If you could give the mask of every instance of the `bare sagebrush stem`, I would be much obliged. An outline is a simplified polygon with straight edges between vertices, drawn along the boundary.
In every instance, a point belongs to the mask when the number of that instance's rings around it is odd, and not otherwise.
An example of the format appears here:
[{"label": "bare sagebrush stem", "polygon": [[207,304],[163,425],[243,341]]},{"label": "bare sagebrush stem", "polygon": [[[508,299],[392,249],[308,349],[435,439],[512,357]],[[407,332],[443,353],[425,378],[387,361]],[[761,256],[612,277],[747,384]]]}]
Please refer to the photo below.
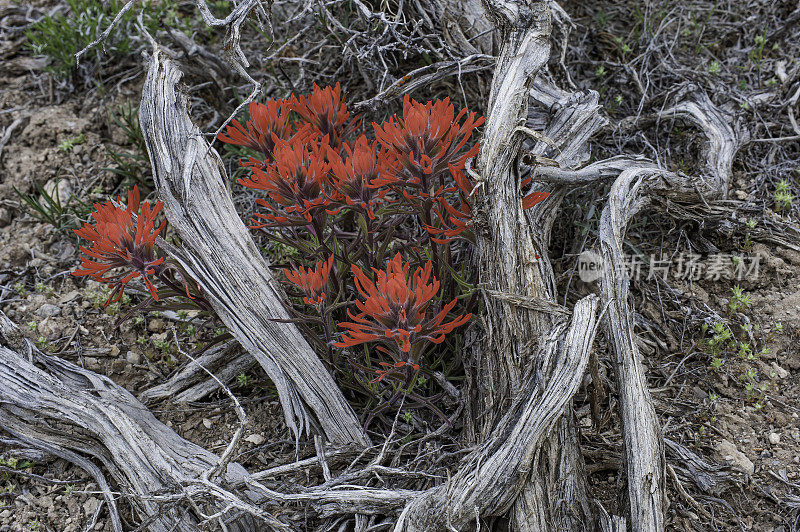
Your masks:
[{"label": "bare sagebrush stem", "polygon": [[448,482],[413,499],[403,512],[394,531],[418,531],[463,530],[478,517],[497,516],[505,514],[512,506],[528,481],[531,472],[541,466],[535,459],[542,456],[540,449],[563,413],[566,405],[577,390],[585,370],[596,327],[597,296],[587,296],[575,305],[571,323],[563,319],[558,320],[541,340],[536,359],[537,366],[522,385],[516,400],[488,439],[459,466],[458,471]]},{"label": "bare sagebrush stem", "polygon": [[601,175],[611,166],[622,169],[613,185],[601,217],[599,236],[604,268],[600,284],[603,301],[609,306],[604,327],[614,353],[620,400],[631,530],[638,531],[664,530],[666,502],[666,463],[663,436],[647,385],[640,352],[635,339],[632,316],[634,312],[629,303],[629,278],[625,265],[622,244],[628,223],[637,212],[646,207],[656,195],[678,201],[694,201],[726,197],[733,158],[748,136],[745,130],[731,128],[731,119],[715,107],[706,94],[696,90],[681,93],[679,103],[663,112],[662,117],[679,117],[690,120],[702,129],[708,139],[704,151],[707,161],[705,173],[697,179],[667,171],[644,159],[615,159],[595,163],[594,169],[585,171],[585,175]]},{"label": "bare sagebrush stem", "polygon": [[319,425],[326,438],[334,444],[366,445],[367,440],[358,420],[332,378],[295,325],[274,321],[289,319],[269,268],[238,215],[226,187],[222,165],[217,152],[211,149],[187,114],[185,97],[176,88],[181,75],[175,64],[156,49],[152,56],[140,106],[140,120],[153,168],[154,179],[168,219],[185,246],[185,253],[174,250],[177,259],[208,295],[217,313],[237,340],[256,358],[276,385],[288,425],[298,437],[309,430],[312,423]]},{"label": "bare sagebrush stem", "polygon": [[[111,492],[104,475],[92,460],[97,460],[108,472],[130,502],[140,518],[149,523],[148,529],[157,532],[198,530],[196,517],[178,507],[163,508],[159,501],[167,497],[179,502],[186,497],[185,488],[219,465],[219,457],[184,439],[162,423],[128,392],[105,377],[58,358],[41,353],[27,342],[15,342],[15,336],[20,336],[15,325],[0,311],[0,426],[20,440],[72,462],[96,477],[109,506],[115,531],[123,531],[117,513],[116,498]],[[248,474],[239,464],[228,463],[222,476],[225,483],[243,484]],[[230,530],[252,530],[253,521],[239,519],[236,512],[226,512],[222,515]],[[196,500],[208,511],[218,512],[228,505],[201,495]],[[261,516],[279,529],[284,525],[265,513]]]}]

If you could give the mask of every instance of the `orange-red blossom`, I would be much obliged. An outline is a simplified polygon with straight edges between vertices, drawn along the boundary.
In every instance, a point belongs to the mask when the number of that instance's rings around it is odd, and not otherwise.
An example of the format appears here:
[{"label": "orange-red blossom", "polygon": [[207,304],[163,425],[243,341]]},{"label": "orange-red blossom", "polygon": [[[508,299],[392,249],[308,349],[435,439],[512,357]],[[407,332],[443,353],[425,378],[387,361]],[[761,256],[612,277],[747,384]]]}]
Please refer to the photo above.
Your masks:
[{"label": "orange-red blossom", "polygon": [[388,343],[390,348],[394,348],[395,368],[408,364],[418,369],[418,359],[425,342],[442,343],[446,335],[472,318],[470,313],[445,322],[447,315],[457,303],[455,299],[443,307],[439,313],[430,316],[428,309],[439,288],[439,281],[432,277],[432,265],[430,261],[409,275],[410,264],[402,261],[399,253],[387,264],[386,271],[373,269],[377,280],[373,283],[358,266],[352,266],[356,287],[365,300],[355,302],[360,313],[354,314],[348,310],[348,314],[353,321],[340,323],[340,327],[347,329],[340,342],[333,344],[338,347],[351,347],[369,342]]},{"label": "orange-red blossom", "polygon": [[[154,299],[158,302],[158,294],[149,277],[157,273],[165,258],[156,258],[154,242],[167,224],[164,220],[156,229],[154,222],[164,203],[159,201],[153,208],[147,201],[143,204],[140,213],[140,195],[136,185],[128,194],[127,206],[118,206],[114,202],[96,203],[92,216],[97,224],[93,225],[86,223],[79,229],[73,230],[77,235],[91,242],[92,246],[88,248],[81,245],[80,249],[87,257],[81,258],[81,268],[72,273],[76,276],[89,276],[100,282],[117,285],[105,305],[118,300],[122,297],[125,284],[136,277],[141,277]],[[133,271],[109,275],[110,271],[118,268]],[[123,200],[118,198],[119,204]]]}]

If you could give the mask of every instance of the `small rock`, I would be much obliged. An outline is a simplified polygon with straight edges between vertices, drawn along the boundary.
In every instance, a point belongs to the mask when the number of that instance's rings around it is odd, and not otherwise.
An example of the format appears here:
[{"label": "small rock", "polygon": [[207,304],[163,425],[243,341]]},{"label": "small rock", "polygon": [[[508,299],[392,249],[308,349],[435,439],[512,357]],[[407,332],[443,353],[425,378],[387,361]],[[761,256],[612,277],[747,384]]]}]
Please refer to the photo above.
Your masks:
[{"label": "small rock", "polygon": [[141,363],[141,356],[140,354],[133,351],[128,351],[126,354],[126,359],[129,363],[133,365],[137,365]]},{"label": "small rock", "polygon": [[44,318],[57,316],[61,314],[61,308],[56,305],[48,303],[44,303],[40,308],[36,310],[35,314],[39,316]]},{"label": "small rock", "polygon": [[4,207],[0,207],[0,227],[4,227],[10,224],[12,220],[12,214],[10,210]]},{"label": "small rock", "polygon": [[[66,204],[72,194],[72,187],[68,179],[61,179],[57,181],[55,179],[51,179],[43,187],[46,193],[55,199],[55,193],[62,204]],[[47,204],[43,196],[40,200],[43,204]]]},{"label": "small rock", "polygon": [[84,512],[86,516],[93,516],[94,512],[96,511],[100,504],[100,500],[93,497],[86,500],[83,505]]},{"label": "small rock", "polygon": [[777,445],[779,444],[781,439],[780,434],[776,433],[773,432],[768,435],[768,439],[770,444],[773,445]]},{"label": "small rock", "polygon": [[147,327],[149,332],[161,332],[164,328],[164,321],[160,319],[154,319],[150,320]]},{"label": "small rock", "polygon": [[724,439],[715,446],[716,451],[722,455],[726,461],[730,462],[733,467],[749,475],[753,474],[755,468],[753,462],[743,453],[737,449],[735,445],[727,440]]},{"label": "small rock", "polygon": [[245,438],[245,442],[246,441],[255,445],[260,445],[265,442],[265,438],[259,434],[251,434]]},{"label": "small rock", "polygon": [[213,424],[212,420],[205,418],[203,418],[202,421],[203,426],[207,429],[210,429],[213,425]]},{"label": "small rock", "polygon": [[777,362],[772,362],[771,366],[772,368],[780,379],[784,379],[788,378],[790,374],[789,371],[783,368],[776,363]]},{"label": "small rock", "polygon": [[119,346],[113,345],[110,350],[109,356],[114,357],[115,357],[119,356],[120,352]]},{"label": "small rock", "polygon": [[64,304],[69,303],[73,301],[79,297],[81,293],[77,290],[73,290],[64,295],[59,298],[59,304]]}]

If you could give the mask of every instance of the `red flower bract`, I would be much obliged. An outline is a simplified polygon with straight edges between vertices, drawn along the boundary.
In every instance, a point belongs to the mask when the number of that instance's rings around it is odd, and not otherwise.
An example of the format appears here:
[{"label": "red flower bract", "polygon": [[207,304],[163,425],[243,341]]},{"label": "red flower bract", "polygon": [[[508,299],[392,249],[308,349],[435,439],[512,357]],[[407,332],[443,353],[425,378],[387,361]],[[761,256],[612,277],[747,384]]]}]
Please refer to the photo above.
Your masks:
[{"label": "red flower bract", "polygon": [[[321,147],[314,142],[308,142],[305,136],[295,136],[288,142],[273,136],[275,143],[275,162],[264,169],[253,166],[251,175],[238,181],[242,186],[267,191],[272,200],[282,206],[287,214],[293,214],[294,223],[310,222],[316,208],[325,206],[326,198],[323,192],[323,187],[328,178],[329,165],[326,161]],[[255,216],[277,223],[290,221],[289,217],[270,214],[257,214]],[[274,206],[262,199],[257,199],[256,203],[274,211]]]},{"label": "red flower bract", "polygon": [[227,134],[218,136],[224,142],[248,147],[260,152],[269,159],[273,159],[274,145],[273,135],[283,139],[291,138],[292,130],[288,120],[291,112],[291,103],[282,99],[274,100],[267,100],[266,105],[253,102],[249,105],[250,117],[246,124],[246,128],[237,120],[233,120],[226,130]]},{"label": "red flower bract", "polygon": [[317,263],[313,271],[310,267],[306,272],[302,266],[295,270],[283,269],[288,280],[297,286],[305,295],[303,301],[307,304],[313,306],[320,312],[323,301],[327,298],[326,290],[329,276],[333,263],[334,258],[333,253],[327,261],[321,260]]},{"label": "red flower bract", "polygon": [[307,97],[302,96],[294,100],[292,107],[294,111],[298,113],[303,120],[319,131],[322,137],[328,137],[328,143],[335,149],[341,149],[347,136],[353,132],[358,125],[356,119],[347,124],[350,114],[342,98],[340,83],[338,83],[333,87],[321,88],[314,83],[312,94]]},{"label": "red flower bract", "polygon": [[[141,277],[154,299],[158,301],[157,291],[148,277],[157,273],[165,258],[156,258],[154,247],[155,240],[167,224],[165,220],[158,228],[154,228],[154,221],[163,206],[163,202],[159,202],[153,207],[145,201],[140,212],[140,195],[137,186],[128,193],[128,202],[126,207],[119,207],[110,201],[102,204],[94,204],[95,210],[92,215],[97,225],[84,224],[81,228],[74,231],[77,235],[93,243],[90,248],[80,246],[80,250],[91,258],[82,257],[81,268],[72,273],[76,276],[90,276],[97,281],[117,285],[105,305],[122,298],[125,283],[137,277]],[[114,268],[132,269],[132,272],[106,276]],[[134,213],[137,219],[134,223]],[[118,198],[119,204],[123,200]]]},{"label": "red flower bract", "polygon": [[460,316],[450,322],[444,322],[447,315],[456,303],[455,299],[434,316],[428,316],[427,311],[433,298],[439,290],[439,283],[435,278],[431,279],[432,265],[430,261],[409,276],[409,263],[404,263],[399,253],[388,263],[385,271],[373,269],[378,280],[372,282],[358,266],[352,266],[356,287],[365,300],[355,302],[361,313],[355,315],[348,310],[348,314],[353,321],[340,323],[348,332],[342,336],[342,341],[333,345],[340,347],[350,347],[368,342],[385,342],[397,348],[397,362],[404,361],[416,363],[424,342],[441,343],[449,332],[471,319],[471,314]]},{"label": "red flower bract", "polygon": [[[344,145],[345,158],[340,157],[332,148],[329,152],[329,158],[331,166],[332,201],[362,209],[371,219],[375,218],[374,210],[380,200],[384,198],[386,192],[373,185],[380,175],[388,171],[392,166],[392,160],[379,150],[376,141],[370,144],[365,136],[361,135],[356,141],[352,148],[348,145]],[[335,214],[339,209],[329,211],[329,214]]]},{"label": "red flower bract", "polygon": [[455,172],[462,170],[467,160],[477,154],[479,146],[476,142],[469,150],[463,151],[474,129],[483,124],[484,118],[463,109],[456,115],[449,98],[423,104],[411,99],[406,93],[403,109],[403,118],[395,117],[381,125],[373,123],[376,137],[381,144],[395,154],[399,162],[397,169],[384,175],[376,184],[383,185],[412,185],[421,190],[423,197],[437,194],[433,189],[438,186],[448,170]]}]

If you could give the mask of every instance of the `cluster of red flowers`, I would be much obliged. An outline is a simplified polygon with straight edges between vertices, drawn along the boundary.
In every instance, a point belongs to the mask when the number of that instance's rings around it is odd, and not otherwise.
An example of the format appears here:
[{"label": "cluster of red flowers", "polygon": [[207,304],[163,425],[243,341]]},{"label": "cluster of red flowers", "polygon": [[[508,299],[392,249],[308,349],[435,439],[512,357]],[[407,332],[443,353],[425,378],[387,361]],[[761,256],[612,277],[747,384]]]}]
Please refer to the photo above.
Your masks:
[{"label": "cluster of red flowers", "polygon": [[[250,172],[238,182],[248,188],[263,191],[251,227],[262,230],[265,237],[287,251],[282,257],[303,257],[283,272],[305,304],[314,309],[312,316],[293,306],[297,318],[321,333],[321,343],[333,364],[343,359],[347,364],[332,371],[374,372],[378,375],[362,384],[380,395],[382,383],[391,383],[391,401],[401,392],[423,403],[425,399],[412,393],[419,372],[427,373],[433,347],[447,341],[455,352],[458,339],[446,340],[454,330],[468,322],[475,299],[474,273],[465,268],[474,242],[470,198],[474,186],[465,171],[467,161],[478,153],[479,146],[470,139],[485,119],[465,109],[457,112],[448,98],[423,104],[405,96],[401,115],[371,126],[375,140],[360,132],[361,120],[350,114],[338,84],[334,87],[315,87],[310,95],[250,104],[250,119],[243,125],[234,119],[220,139],[255,152],[240,164]],[[164,204],[141,204],[138,188],[129,193],[126,207],[113,202],[95,205],[94,225],[86,224],[75,233],[93,243],[75,275],[86,275],[115,286],[110,302],[120,298],[127,282],[141,277],[156,302],[160,297],[152,279],[158,279],[175,293],[180,287],[153,245],[167,222],[156,227],[155,219]],[[547,193],[533,192],[522,200],[527,209],[547,197]],[[373,346],[364,359],[353,360],[351,352],[356,346]]]},{"label": "cluster of red flowers", "polygon": [[[471,138],[484,119],[465,109],[457,112],[448,98],[423,104],[405,96],[402,114],[380,124],[371,123],[375,141],[358,132],[362,121],[351,115],[338,86],[321,88],[315,85],[311,95],[251,104],[246,127],[234,120],[221,140],[253,149],[260,155],[241,162],[251,172],[238,183],[267,193],[256,202],[263,210],[254,214],[253,227],[264,230],[265,238],[295,250],[301,264],[284,270],[287,280],[296,287],[303,302],[317,311],[312,317],[295,308],[298,318],[318,327],[330,358],[362,345],[375,347],[366,365],[350,360],[350,367],[377,372],[371,383],[392,382],[395,388],[410,390],[419,371],[425,372],[426,353],[471,318],[473,276],[453,257],[468,254],[474,241],[470,200],[474,185],[465,172],[466,162],[478,153],[479,147]],[[548,195],[542,192],[524,199],[525,208],[530,208]],[[378,369],[367,367],[376,361]]]}]

